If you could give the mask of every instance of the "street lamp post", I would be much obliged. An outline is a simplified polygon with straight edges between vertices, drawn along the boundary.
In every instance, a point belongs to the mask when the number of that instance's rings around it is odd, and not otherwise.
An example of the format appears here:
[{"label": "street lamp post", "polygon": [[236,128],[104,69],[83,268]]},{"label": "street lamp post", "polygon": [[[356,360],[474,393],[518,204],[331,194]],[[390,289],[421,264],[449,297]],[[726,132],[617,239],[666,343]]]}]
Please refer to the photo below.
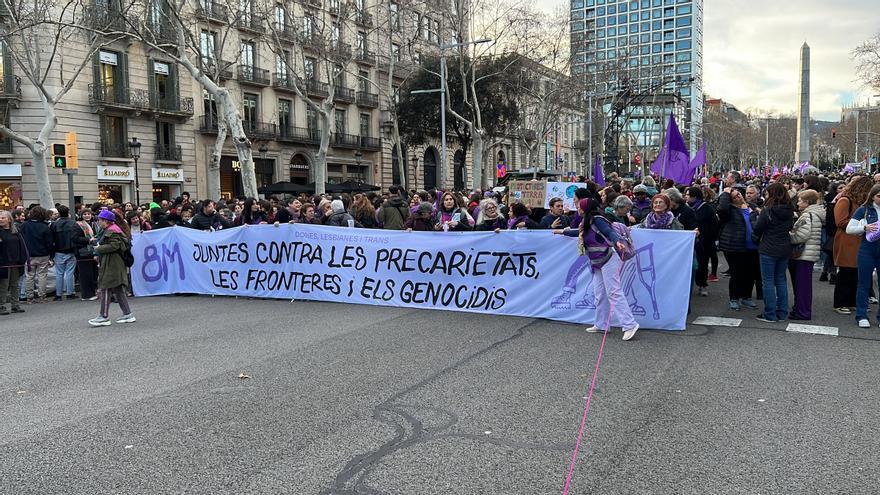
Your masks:
[{"label": "street lamp post", "polygon": [[141,144],[136,137],[132,137],[131,141],[128,144],[130,149],[131,157],[133,158],[134,162],[135,193],[137,206],[141,206],[140,197],[139,176],[138,165],[138,161],[140,157],[141,149]]}]

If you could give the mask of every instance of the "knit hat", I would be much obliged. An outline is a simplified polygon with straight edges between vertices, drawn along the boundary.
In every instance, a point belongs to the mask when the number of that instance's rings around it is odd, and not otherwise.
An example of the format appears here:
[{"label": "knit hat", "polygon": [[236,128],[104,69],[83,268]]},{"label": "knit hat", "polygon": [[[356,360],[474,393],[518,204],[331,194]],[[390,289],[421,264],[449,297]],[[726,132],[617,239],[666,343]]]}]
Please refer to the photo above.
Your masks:
[{"label": "knit hat", "polygon": [[642,184],[637,184],[633,189],[633,194],[644,193],[644,194],[648,194],[648,187]]},{"label": "knit hat", "polygon": [[154,202],[151,202],[149,205],[149,210],[151,210],[155,208],[160,208],[160,205]]},{"label": "knit hat", "polygon": [[344,212],[345,210],[344,204],[341,200],[337,199],[331,202],[331,208],[334,213]]},{"label": "knit hat", "polygon": [[105,220],[109,222],[115,222],[116,218],[116,215],[111,211],[107,210],[103,210],[98,214],[98,218],[101,219]]}]

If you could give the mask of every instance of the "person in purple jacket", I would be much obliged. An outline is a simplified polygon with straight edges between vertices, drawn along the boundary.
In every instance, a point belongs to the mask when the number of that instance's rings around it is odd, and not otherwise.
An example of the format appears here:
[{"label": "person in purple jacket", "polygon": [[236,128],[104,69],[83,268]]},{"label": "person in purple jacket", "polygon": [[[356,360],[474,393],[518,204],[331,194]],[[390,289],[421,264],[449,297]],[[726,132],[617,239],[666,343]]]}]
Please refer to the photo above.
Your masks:
[{"label": "person in purple jacket", "polygon": [[592,271],[592,282],[595,296],[596,316],[594,325],[586,330],[591,333],[606,332],[610,330],[612,302],[615,311],[616,321],[621,324],[624,333],[623,341],[631,340],[640,327],[635,320],[621,286],[621,279],[623,262],[618,254],[617,250],[624,250],[625,246],[606,218],[600,214],[598,201],[583,198],[578,204],[581,221],[578,229],[553,230],[554,234],[561,234],[578,237],[580,257],[587,259]]}]

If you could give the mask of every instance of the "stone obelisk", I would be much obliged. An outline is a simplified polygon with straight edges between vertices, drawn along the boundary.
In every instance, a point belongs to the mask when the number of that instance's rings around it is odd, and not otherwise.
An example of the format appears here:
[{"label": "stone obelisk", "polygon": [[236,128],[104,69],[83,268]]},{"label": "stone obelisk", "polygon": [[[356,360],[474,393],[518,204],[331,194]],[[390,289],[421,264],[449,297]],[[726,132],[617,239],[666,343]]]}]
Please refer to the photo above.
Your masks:
[{"label": "stone obelisk", "polygon": [[811,157],[810,138],[810,46],[805,42],[801,48],[800,63],[800,77],[798,109],[797,130],[797,141],[795,161],[798,163],[809,161]]}]

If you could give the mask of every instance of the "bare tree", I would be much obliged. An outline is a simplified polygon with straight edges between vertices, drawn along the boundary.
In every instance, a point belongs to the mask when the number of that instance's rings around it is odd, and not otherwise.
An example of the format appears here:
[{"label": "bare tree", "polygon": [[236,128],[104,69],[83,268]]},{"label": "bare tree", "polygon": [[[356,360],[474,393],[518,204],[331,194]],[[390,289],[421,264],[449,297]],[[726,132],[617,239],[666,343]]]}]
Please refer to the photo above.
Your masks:
[{"label": "bare tree", "polygon": [[880,91],[880,32],[873,37],[863,42],[853,49],[852,56],[856,63],[856,73],[859,79],[866,85],[876,91]]},{"label": "bare tree", "polygon": [[[0,24],[0,38],[6,44],[9,54],[24,77],[36,90],[44,113],[42,126],[36,137],[30,137],[7,127],[5,118],[0,121],[0,134],[22,144],[31,151],[40,205],[47,208],[54,207],[55,203],[49,180],[46,156],[50,138],[58,123],[57,106],[73,87],[78,78],[100,48],[125,36],[116,30],[120,17],[98,15],[93,11],[86,10],[81,3],[73,0],[59,3],[49,0],[40,0],[29,2],[14,0],[3,0],[1,7],[6,11],[8,22]],[[117,12],[118,16],[125,16],[129,6]]]}]

